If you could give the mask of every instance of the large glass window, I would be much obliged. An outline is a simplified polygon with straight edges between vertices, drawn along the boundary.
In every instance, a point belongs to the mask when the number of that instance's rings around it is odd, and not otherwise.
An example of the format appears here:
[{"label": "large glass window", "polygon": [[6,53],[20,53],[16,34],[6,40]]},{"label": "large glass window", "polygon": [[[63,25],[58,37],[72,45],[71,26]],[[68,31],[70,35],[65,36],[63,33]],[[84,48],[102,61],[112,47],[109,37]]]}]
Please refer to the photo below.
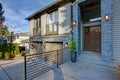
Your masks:
[{"label": "large glass window", "polygon": [[58,25],[58,12],[57,10],[54,14],[54,31],[57,31]]},{"label": "large glass window", "polygon": [[49,21],[48,23],[49,23],[48,27],[49,25],[49,32],[50,32],[54,31],[52,30],[52,26],[53,20],[52,14],[53,13],[49,14],[49,19],[48,17]]},{"label": "large glass window", "polygon": [[40,23],[41,25],[40,21],[41,23],[40,18],[36,18],[34,21],[34,29],[33,30],[34,34],[32,35],[37,36],[41,35],[40,34],[40,26],[41,28]]},{"label": "large glass window", "polygon": [[47,34],[57,34],[58,32],[58,11],[57,11],[50,13],[48,16],[47,31]]}]

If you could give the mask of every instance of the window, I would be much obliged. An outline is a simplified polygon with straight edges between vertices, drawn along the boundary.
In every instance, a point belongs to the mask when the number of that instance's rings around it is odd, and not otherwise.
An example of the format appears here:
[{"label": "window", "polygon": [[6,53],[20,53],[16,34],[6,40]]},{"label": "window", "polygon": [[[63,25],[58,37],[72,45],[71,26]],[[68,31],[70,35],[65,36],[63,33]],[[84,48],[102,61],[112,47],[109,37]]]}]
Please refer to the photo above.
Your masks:
[{"label": "window", "polygon": [[57,31],[58,23],[57,25],[58,21],[58,11],[56,11],[54,15],[54,23],[55,21],[54,26],[54,31]]},{"label": "window", "polygon": [[35,27],[38,29],[40,26],[40,18],[37,18],[35,21]]},{"label": "window", "polygon": [[49,14],[49,23],[48,21],[49,25],[49,32],[52,32],[52,27],[53,19],[53,15],[51,14]]},{"label": "window", "polygon": [[19,39],[19,36],[17,36],[17,39]]},{"label": "window", "polygon": [[47,18],[48,19],[47,26],[47,34],[57,34],[58,32],[58,11],[56,11],[51,13],[50,13]]},{"label": "window", "polygon": [[38,18],[34,20],[34,26],[33,31],[34,35],[33,33],[34,36],[39,36],[40,34],[40,23],[41,25],[40,21],[41,23],[40,18]]}]

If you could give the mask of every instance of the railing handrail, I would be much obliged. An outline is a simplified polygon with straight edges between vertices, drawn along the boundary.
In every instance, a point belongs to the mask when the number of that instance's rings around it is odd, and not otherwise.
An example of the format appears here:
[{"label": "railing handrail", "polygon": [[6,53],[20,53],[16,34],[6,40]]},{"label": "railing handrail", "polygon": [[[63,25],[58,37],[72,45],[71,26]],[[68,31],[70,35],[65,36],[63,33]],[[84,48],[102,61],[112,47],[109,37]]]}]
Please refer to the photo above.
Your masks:
[{"label": "railing handrail", "polygon": [[48,24],[45,26],[56,24],[60,25],[59,24],[59,22],[55,22],[53,23]]},{"label": "railing handrail", "polygon": [[69,49],[71,48],[63,48],[61,49],[55,50],[46,52],[42,52],[34,54],[25,55],[25,57],[35,55],[43,55],[43,53],[48,53],[57,51],[62,50]]}]

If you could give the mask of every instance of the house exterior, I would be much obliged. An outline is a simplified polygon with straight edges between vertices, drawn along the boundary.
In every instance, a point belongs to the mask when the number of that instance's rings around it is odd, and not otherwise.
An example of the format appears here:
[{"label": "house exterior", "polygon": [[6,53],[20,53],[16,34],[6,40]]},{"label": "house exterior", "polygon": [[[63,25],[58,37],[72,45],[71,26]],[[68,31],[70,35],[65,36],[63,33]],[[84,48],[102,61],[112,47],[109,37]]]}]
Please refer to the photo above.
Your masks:
[{"label": "house exterior", "polygon": [[13,40],[13,41],[11,42],[16,43],[19,45],[20,49],[22,48],[23,49],[24,47],[25,51],[29,51],[29,41],[30,35],[29,37],[29,32],[25,32],[27,33],[19,33],[15,34],[12,36]]},{"label": "house exterior", "polygon": [[[92,51],[97,53],[100,54],[102,59],[106,61],[113,62],[113,61],[118,62],[120,61],[119,56],[120,58],[120,28],[120,8],[119,10],[120,4],[120,0],[57,0],[57,1],[38,11],[32,15],[26,18],[30,23],[30,36],[31,36],[30,40],[33,44],[38,45],[38,47],[35,51],[36,53],[48,51],[58,49],[64,48],[64,44],[67,43],[70,45],[71,38],[73,37],[77,44],[77,53],[79,54],[83,52],[84,51]],[[75,26],[71,25],[74,21],[76,24]]]},{"label": "house exterior", "polygon": [[[62,2],[64,1],[57,1],[49,5],[36,13],[31,16],[30,16],[26,19],[29,20],[30,24],[30,34],[31,38],[30,39],[30,43],[31,41],[33,45],[37,47],[33,49],[34,53],[38,53],[51,51],[60,49],[64,48],[64,44],[67,42],[70,42],[71,38],[71,30],[70,32],[71,26],[71,10],[72,0],[68,1]],[[35,15],[38,14],[40,15]]]}]

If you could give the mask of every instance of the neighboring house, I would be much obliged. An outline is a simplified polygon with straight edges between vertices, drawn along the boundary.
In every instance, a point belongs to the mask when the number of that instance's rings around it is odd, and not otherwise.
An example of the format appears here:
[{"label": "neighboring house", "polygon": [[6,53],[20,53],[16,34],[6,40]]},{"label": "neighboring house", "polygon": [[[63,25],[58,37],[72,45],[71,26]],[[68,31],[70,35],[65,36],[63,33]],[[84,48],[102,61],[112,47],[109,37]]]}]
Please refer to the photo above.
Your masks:
[{"label": "neighboring house", "polygon": [[16,43],[20,46],[19,47],[23,49],[23,48],[27,51],[29,51],[29,39],[30,37],[28,32],[24,33],[22,33],[14,34],[12,38],[13,38],[13,41],[11,42]]},{"label": "neighboring house", "polygon": [[6,44],[8,40],[6,40],[8,39],[0,36],[0,43],[5,42]]},{"label": "neighboring house", "polygon": [[[77,46],[77,50],[78,54],[82,53],[82,51],[92,51],[101,54],[102,59],[106,61],[111,61],[115,60],[115,62],[118,62],[120,59],[120,13],[120,8],[119,10],[120,4],[120,0],[58,0],[53,3],[38,11],[32,15],[26,18],[30,23],[30,37],[31,35],[30,41],[34,44],[38,46],[39,47],[35,49],[35,53],[43,52],[53,50],[64,48],[64,44],[67,42],[69,45],[72,36],[70,35],[73,35],[73,38],[76,40]],[[73,22],[77,22],[75,26],[71,26],[72,21]],[[73,28],[73,34],[71,32],[71,28]]]}]

